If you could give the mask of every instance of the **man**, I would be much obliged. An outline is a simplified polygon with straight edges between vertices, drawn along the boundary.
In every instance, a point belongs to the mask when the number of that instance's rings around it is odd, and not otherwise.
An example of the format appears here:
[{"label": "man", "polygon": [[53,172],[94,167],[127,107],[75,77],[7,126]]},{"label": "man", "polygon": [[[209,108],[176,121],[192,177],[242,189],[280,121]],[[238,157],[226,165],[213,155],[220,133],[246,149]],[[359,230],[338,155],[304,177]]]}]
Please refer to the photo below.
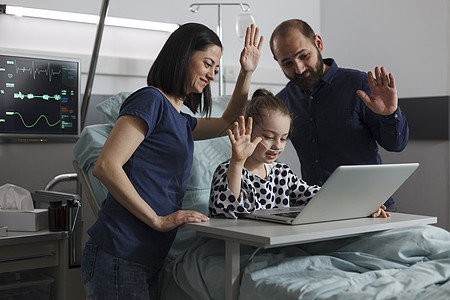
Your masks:
[{"label": "man", "polygon": [[[322,59],[321,52],[324,48],[322,38],[314,33],[310,26],[303,21],[294,19],[282,22],[273,32],[270,41],[270,45],[273,56],[290,82],[277,95],[285,102],[293,116],[293,124],[290,138],[300,160],[303,179],[310,185],[322,185],[332,172],[340,165],[369,164],[381,164],[381,158],[378,151],[378,145],[389,151],[402,151],[407,145],[409,133],[407,121],[398,104],[397,92],[393,75],[387,73],[384,67],[375,67],[375,80],[371,72],[365,73],[355,70],[339,68],[333,59]],[[394,202],[390,198],[384,205],[389,206]]]}]

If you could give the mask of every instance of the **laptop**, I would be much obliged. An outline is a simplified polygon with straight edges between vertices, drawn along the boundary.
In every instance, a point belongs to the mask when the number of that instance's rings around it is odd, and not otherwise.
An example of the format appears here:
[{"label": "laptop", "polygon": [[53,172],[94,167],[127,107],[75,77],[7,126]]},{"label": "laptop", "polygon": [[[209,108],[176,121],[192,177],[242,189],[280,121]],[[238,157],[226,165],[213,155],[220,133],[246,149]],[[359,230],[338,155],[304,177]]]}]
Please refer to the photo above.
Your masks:
[{"label": "laptop", "polygon": [[294,225],[341,220],[369,217],[373,213],[397,190],[418,167],[419,163],[404,163],[400,164],[360,165],[342,166],[338,167],[330,176],[321,188],[305,207],[296,207],[256,210],[249,214],[245,214],[245,217],[255,219],[282,223]]}]

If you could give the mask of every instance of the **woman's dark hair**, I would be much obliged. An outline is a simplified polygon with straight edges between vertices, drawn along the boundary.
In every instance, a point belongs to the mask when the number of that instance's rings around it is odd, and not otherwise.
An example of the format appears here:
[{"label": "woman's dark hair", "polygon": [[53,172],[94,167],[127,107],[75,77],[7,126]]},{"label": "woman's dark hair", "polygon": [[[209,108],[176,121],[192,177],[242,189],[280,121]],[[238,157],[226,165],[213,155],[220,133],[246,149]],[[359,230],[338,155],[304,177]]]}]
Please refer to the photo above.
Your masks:
[{"label": "woman's dark hair", "polygon": [[[150,69],[147,79],[147,85],[159,88],[164,92],[184,99],[184,103],[194,114],[199,111],[203,114],[210,115],[212,102],[211,91],[209,84],[204,89],[202,94],[196,93],[186,94],[186,88],[188,79],[190,60],[195,51],[203,51],[212,45],[216,45],[222,49],[222,44],[216,33],[204,25],[196,23],[186,23],[173,32],[165,43]],[[203,107],[202,104],[202,95],[203,97]]]},{"label": "woman's dark hair", "polygon": [[270,91],[261,88],[256,90],[253,94],[251,100],[247,105],[245,111],[245,119],[248,119],[248,117],[252,117],[254,121],[254,124],[262,124],[262,117],[268,116],[270,111],[275,112],[279,112],[284,115],[288,116],[292,119],[289,111],[284,102],[279,98],[275,96]]}]

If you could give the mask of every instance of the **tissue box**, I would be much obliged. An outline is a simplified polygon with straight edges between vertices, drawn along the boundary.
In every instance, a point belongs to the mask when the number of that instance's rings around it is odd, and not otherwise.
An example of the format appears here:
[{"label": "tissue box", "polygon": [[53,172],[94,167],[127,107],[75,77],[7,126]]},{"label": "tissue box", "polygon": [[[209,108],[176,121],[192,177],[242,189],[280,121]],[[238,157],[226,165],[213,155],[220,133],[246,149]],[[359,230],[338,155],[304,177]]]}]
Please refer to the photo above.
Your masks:
[{"label": "tissue box", "polygon": [[38,231],[48,229],[48,209],[19,210],[0,210],[0,225],[8,226],[8,231]]}]

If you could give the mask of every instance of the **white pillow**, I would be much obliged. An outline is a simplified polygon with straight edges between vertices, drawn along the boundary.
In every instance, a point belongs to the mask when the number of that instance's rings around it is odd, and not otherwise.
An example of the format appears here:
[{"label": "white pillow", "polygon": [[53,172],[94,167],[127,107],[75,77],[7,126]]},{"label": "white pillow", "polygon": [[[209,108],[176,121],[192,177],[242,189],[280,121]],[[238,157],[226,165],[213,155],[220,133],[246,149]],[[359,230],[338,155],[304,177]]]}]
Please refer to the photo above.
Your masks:
[{"label": "white pillow", "polygon": [[[198,141],[194,141],[194,145],[193,164],[191,169],[190,176],[183,202],[182,209],[195,210],[209,216],[209,199],[212,176],[215,170],[219,164],[227,160],[231,157],[231,145],[228,136],[224,136],[212,139]],[[180,228],[168,256],[169,261],[173,259],[185,251],[197,238],[195,231]],[[230,96],[222,96],[214,99],[212,108],[211,117],[220,117],[228,103]],[[189,109],[183,105],[182,112],[190,113]]]},{"label": "white pillow", "polygon": [[110,124],[114,125],[117,120],[121,106],[124,101],[131,93],[132,92],[121,92],[103,101],[96,105],[96,109],[97,109],[105,114]]}]

